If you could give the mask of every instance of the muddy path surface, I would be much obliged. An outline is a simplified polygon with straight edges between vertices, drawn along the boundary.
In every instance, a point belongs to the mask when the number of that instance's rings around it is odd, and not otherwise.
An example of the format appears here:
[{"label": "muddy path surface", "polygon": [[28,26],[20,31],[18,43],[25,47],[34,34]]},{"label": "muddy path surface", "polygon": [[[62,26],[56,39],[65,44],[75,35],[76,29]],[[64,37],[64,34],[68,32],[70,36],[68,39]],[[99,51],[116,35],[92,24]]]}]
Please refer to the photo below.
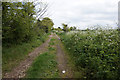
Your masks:
[{"label": "muddy path surface", "polygon": [[48,44],[53,36],[53,35],[52,33],[49,37],[49,39],[39,47],[34,50],[33,52],[29,53],[25,60],[24,60],[16,67],[10,72],[7,73],[3,75],[3,78],[22,78],[26,75],[26,71],[31,65],[35,58],[40,55],[40,54],[45,52],[46,51],[47,51]]},{"label": "muddy path surface", "polygon": [[57,58],[57,59],[59,71],[60,74],[59,74],[61,78],[72,78],[73,74],[72,73],[71,67],[68,65],[68,61],[67,56],[65,53],[63,45],[59,37],[56,35],[58,41],[57,46],[57,56],[56,54]]}]

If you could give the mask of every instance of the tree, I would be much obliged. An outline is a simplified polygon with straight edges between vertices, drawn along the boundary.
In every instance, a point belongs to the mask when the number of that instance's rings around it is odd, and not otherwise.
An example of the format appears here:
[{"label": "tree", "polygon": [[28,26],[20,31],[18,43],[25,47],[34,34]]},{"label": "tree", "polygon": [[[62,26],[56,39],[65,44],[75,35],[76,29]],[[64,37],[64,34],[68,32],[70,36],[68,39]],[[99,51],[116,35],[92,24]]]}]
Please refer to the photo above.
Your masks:
[{"label": "tree", "polygon": [[76,30],[76,27],[74,25],[73,30]]},{"label": "tree", "polygon": [[65,31],[66,33],[68,25],[63,23],[62,25],[63,27],[63,31]]},{"label": "tree", "polygon": [[73,27],[70,27],[71,32],[73,29]]},{"label": "tree", "polygon": [[62,25],[63,27],[63,31],[67,32],[68,30],[68,25],[63,23]]},{"label": "tree", "polygon": [[58,31],[62,31],[61,27],[58,27]]},{"label": "tree", "polygon": [[2,37],[3,35],[3,42],[14,43],[19,43],[23,41],[27,41],[31,39],[33,36],[33,26],[35,18],[32,16],[35,15],[34,7],[33,3],[27,2],[21,3],[23,2],[14,2],[16,3],[8,2],[3,2],[2,5],[2,15],[3,21],[2,19],[3,32]]},{"label": "tree", "polygon": [[[44,34],[42,33],[48,33],[50,31],[54,24],[52,20],[51,19],[47,17],[42,20],[41,19],[46,12],[47,10],[47,4],[43,4],[41,7],[40,5],[38,10],[36,10],[36,6],[39,5],[34,3],[36,2],[2,2],[2,19],[3,33],[2,35],[3,43],[17,44],[18,43],[30,41],[36,37],[36,36],[40,36]],[[37,21],[35,16],[35,15],[39,16],[37,18],[38,19]],[[39,3],[42,4],[42,3],[43,2]]]},{"label": "tree", "polygon": [[41,21],[41,27],[43,28],[46,33],[49,33],[47,32],[51,31],[51,29],[52,29],[54,24],[52,20],[50,18],[46,17],[42,19],[44,20]]}]

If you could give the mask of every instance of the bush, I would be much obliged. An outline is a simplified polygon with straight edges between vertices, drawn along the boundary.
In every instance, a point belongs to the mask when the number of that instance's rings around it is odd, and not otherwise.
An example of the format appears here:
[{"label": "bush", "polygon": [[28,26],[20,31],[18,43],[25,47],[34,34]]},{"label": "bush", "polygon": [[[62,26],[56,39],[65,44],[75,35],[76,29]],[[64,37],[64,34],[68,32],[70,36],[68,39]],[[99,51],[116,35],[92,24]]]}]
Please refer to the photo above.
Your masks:
[{"label": "bush", "polygon": [[118,43],[120,42],[119,39],[118,31],[116,30],[91,30],[93,31],[87,30],[89,31],[82,31],[71,33],[70,32],[65,34],[60,35],[62,40],[66,47],[69,51],[71,56],[75,63],[75,65],[79,71],[80,66],[82,68],[84,68],[84,72],[86,72],[86,75],[84,75],[88,78],[98,78],[102,79],[109,78],[117,79],[119,78],[118,73],[119,58],[118,56],[120,49],[119,51]]}]

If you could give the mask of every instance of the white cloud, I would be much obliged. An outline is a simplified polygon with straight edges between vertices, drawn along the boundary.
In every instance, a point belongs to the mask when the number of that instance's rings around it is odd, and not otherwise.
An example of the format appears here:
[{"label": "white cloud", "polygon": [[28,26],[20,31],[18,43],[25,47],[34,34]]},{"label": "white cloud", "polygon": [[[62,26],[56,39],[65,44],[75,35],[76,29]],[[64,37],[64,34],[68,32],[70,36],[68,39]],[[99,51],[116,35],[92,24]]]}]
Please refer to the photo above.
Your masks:
[{"label": "white cloud", "polygon": [[118,13],[117,9],[118,11],[118,1],[120,0],[45,0],[51,5],[49,10],[49,12],[53,15],[49,17],[54,21],[55,24],[54,27],[58,27],[58,26],[62,27],[61,24],[62,23],[69,23],[70,26],[76,26],[80,29],[84,29],[85,28],[89,25],[97,25],[95,24],[107,25],[105,24],[115,25],[115,22],[117,22]]}]

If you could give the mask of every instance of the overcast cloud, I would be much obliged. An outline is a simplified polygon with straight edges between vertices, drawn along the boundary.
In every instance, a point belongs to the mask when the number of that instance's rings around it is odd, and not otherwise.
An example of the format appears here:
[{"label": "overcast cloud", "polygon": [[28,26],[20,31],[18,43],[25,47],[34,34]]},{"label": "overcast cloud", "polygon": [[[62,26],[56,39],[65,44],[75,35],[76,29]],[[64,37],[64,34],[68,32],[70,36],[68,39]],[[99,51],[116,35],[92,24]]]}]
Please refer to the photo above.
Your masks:
[{"label": "overcast cloud", "polygon": [[80,29],[84,29],[88,27],[88,26],[100,24],[100,25],[104,25],[108,24],[114,27],[116,27],[116,23],[118,19],[117,16],[118,18],[118,1],[120,0],[46,0],[50,6],[49,11],[48,11],[51,16],[50,17],[53,21],[55,25],[53,26],[56,27],[62,27],[61,23],[66,23],[70,26],[75,26]]}]

